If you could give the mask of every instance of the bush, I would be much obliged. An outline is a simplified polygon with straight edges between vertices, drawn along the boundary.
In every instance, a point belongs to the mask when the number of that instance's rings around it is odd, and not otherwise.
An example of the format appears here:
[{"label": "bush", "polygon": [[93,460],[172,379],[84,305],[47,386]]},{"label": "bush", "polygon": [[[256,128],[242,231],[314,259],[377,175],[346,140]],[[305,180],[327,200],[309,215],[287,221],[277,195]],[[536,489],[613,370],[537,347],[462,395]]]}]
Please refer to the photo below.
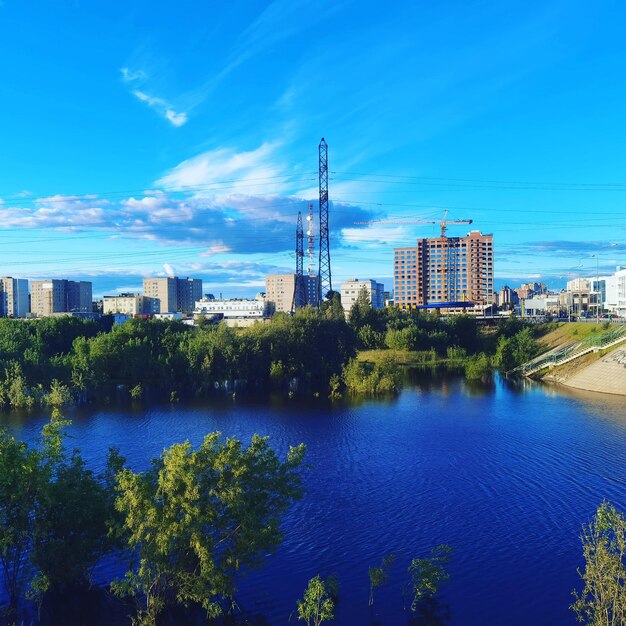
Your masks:
[{"label": "bush", "polygon": [[401,369],[392,359],[384,359],[380,362],[375,364],[360,362],[356,360],[352,360],[343,368],[343,379],[347,390],[353,393],[364,394],[376,394],[393,393],[399,390],[401,386]]},{"label": "bush", "polygon": [[468,381],[476,381],[485,379],[491,372],[491,366],[490,361],[487,355],[483,353],[479,353],[481,354],[470,357],[465,364],[465,376]]}]

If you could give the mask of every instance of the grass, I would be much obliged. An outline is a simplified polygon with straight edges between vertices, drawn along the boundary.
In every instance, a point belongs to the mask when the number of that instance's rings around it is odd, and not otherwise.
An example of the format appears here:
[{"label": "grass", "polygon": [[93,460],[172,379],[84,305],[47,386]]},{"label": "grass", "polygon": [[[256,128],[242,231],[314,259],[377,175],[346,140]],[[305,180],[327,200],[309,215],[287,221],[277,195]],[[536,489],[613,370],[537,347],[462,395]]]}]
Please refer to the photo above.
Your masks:
[{"label": "grass", "polygon": [[[547,333],[537,338],[538,341],[544,350],[548,350],[558,346],[563,346],[581,341],[596,333],[605,332],[601,324],[582,322],[557,322],[555,328]],[[550,324],[551,328],[555,324]]]},{"label": "grass", "polygon": [[[364,350],[357,352],[357,361],[377,364],[385,360],[392,360],[396,365],[413,367],[436,364],[442,364],[450,362],[450,359],[436,355],[436,353],[429,351],[408,351],[388,349],[377,349],[373,350]],[[465,363],[465,358],[459,361],[455,359],[454,363]]]}]

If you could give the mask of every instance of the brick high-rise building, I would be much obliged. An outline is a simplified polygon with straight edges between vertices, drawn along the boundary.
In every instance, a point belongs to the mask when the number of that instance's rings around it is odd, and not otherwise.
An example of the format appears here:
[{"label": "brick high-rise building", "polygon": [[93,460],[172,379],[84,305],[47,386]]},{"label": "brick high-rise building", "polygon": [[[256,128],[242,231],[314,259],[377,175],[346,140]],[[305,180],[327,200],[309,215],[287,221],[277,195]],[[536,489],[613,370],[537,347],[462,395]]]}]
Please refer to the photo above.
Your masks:
[{"label": "brick high-rise building", "polygon": [[403,309],[437,303],[466,301],[481,305],[493,303],[493,236],[483,234],[478,231],[472,231],[465,237],[444,237],[419,239],[416,246],[398,248],[394,249],[394,293],[396,305]]}]

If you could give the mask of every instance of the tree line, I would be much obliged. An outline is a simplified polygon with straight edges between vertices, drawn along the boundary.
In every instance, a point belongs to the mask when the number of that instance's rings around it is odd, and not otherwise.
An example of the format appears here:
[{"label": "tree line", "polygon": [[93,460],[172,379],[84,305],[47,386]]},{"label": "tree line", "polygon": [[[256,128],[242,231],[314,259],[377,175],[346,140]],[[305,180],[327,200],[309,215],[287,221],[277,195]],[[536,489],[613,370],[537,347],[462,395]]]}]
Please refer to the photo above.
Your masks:
[{"label": "tree line", "polygon": [[79,402],[110,397],[121,387],[137,399],[147,393],[158,394],[172,400],[187,396],[204,396],[218,391],[239,389],[336,396],[346,390],[357,393],[386,393],[396,391],[402,382],[398,368],[390,357],[375,365],[355,361],[356,351],[375,348],[384,352],[409,351],[424,364],[444,361],[464,369],[468,378],[478,378],[498,367],[505,371],[535,355],[537,349],[532,330],[520,320],[503,321],[494,332],[482,332],[475,319],[465,315],[448,318],[390,308],[375,310],[362,292],[347,320],[336,296],[319,310],[305,307],[294,315],[278,314],[268,323],[240,329],[206,323],[193,327],[178,321],[134,319],[113,327],[111,319],[83,320],[67,316],[34,320],[0,319],[0,406],[19,408],[48,404],[52,393]]}]

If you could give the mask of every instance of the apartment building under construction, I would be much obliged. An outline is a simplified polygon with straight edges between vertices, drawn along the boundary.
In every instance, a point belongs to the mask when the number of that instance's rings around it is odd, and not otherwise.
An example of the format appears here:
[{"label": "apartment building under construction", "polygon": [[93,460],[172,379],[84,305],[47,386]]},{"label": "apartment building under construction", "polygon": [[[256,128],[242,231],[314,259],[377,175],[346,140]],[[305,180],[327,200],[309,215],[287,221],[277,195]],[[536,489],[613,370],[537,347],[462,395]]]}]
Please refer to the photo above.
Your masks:
[{"label": "apartment building under construction", "polygon": [[417,239],[417,246],[394,248],[394,296],[396,305],[404,309],[420,306],[435,305],[446,303],[470,302],[480,306],[491,304],[493,300],[494,283],[493,278],[493,236],[483,234],[479,231],[471,231],[466,237],[442,237]]}]

